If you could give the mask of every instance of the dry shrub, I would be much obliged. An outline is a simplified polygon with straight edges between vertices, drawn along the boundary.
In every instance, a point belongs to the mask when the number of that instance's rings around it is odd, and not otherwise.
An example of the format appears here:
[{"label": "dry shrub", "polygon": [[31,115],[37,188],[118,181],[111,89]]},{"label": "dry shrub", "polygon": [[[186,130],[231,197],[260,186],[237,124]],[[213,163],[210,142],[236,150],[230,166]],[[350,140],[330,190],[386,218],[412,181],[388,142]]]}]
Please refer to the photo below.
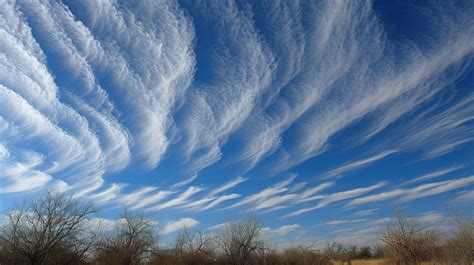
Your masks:
[{"label": "dry shrub", "polygon": [[164,249],[162,250],[155,250],[152,256],[150,261],[145,264],[149,265],[183,265],[185,264],[181,258],[177,255],[174,249]]},{"label": "dry shrub", "polygon": [[316,250],[310,247],[304,247],[300,246],[286,249],[283,252],[282,258],[283,264],[294,265],[325,265],[330,264],[329,257],[325,256],[321,254]]},{"label": "dry shrub", "polygon": [[460,216],[456,216],[452,219],[454,219],[456,225],[456,229],[452,236],[448,238],[444,244],[443,249],[443,255],[442,260],[447,263],[452,264],[470,264],[474,263],[474,221],[472,220],[466,219]]},{"label": "dry shrub", "polygon": [[434,229],[420,228],[418,224],[413,220],[405,217],[398,211],[395,216],[395,221],[392,223],[387,225],[385,232],[380,239],[387,245],[389,257],[397,264],[420,264],[424,261],[429,261],[437,254],[438,244],[438,238]]}]

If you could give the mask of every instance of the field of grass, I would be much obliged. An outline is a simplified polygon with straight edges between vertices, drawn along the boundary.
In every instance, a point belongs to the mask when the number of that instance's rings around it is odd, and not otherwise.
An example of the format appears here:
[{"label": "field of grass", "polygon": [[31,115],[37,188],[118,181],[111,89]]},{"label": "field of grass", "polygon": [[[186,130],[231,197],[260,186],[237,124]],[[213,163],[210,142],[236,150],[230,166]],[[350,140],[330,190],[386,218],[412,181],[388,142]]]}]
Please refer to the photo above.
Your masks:
[{"label": "field of grass", "polygon": [[352,261],[352,265],[380,265],[387,264],[387,263],[385,259],[373,259],[369,260],[356,260]]},{"label": "field of grass", "polygon": [[[385,259],[364,259],[362,260],[354,260],[352,261],[352,265],[383,265],[392,264],[389,262]],[[420,265],[444,265],[443,263],[431,262],[425,262]],[[342,263],[337,261],[336,261],[331,262],[335,265],[342,265]]]},{"label": "field of grass", "polygon": [[[386,260],[384,259],[364,259],[360,260],[354,260],[352,261],[352,265],[384,265],[388,264]],[[340,265],[343,263],[339,261],[332,261],[332,264],[336,265]]]},{"label": "field of grass", "polygon": [[[354,260],[352,261],[352,265],[388,265],[393,264],[384,259],[357,259],[359,260]],[[420,265],[445,265],[444,263],[434,262],[424,262]],[[337,265],[343,264],[339,261],[332,261],[332,264]]]}]

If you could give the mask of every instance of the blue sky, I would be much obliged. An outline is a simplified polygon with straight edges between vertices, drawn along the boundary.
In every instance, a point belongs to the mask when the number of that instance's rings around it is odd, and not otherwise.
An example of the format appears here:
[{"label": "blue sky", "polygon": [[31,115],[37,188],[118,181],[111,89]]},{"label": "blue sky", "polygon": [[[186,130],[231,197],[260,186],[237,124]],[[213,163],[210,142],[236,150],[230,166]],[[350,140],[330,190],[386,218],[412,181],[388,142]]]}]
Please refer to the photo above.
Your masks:
[{"label": "blue sky", "polygon": [[474,25],[472,21],[474,2],[466,1],[413,2],[407,1],[249,1],[66,1],[60,2],[0,1],[0,210],[5,211],[27,198],[33,198],[51,190],[94,201],[102,211],[100,218],[113,221],[125,207],[143,211],[159,222],[165,243],[183,225],[194,229],[210,230],[231,219],[256,213],[266,226],[264,230],[276,246],[290,242],[321,242],[328,239],[361,244],[372,242],[381,226],[399,207],[424,223],[448,227],[450,213],[458,211],[469,215],[474,196],[473,184],[474,94]]}]

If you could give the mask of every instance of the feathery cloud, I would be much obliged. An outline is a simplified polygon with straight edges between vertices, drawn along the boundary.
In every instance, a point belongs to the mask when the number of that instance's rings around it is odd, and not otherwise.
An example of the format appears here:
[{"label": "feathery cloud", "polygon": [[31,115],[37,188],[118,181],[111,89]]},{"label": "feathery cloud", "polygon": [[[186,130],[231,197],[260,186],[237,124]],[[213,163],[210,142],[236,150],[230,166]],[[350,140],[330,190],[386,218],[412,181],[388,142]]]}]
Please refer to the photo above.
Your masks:
[{"label": "feathery cloud", "polygon": [[295,216],[300,215],[307,212],[322,208],[332,203],[356,197],[374,190],[382,187],[386,185],[386,182],[379,182],[377,184],[363,188],[358,188],[350,190],[338,192],[328,195],[319,202],[316,206],[307,208],[303,208],[299,210],[295,211],[284,216],[285,217],[291,217]]},{"label": "feathery cloud", "polygon": [[191,218],[183,218],[175,221],[171,221],[164,225],[164,227],[159,231],[163,234],[170,234],[177,231],[181,229],[194,227],[200,223],[196,220]]},{"label": "feathery cloud", "polygon": [[397,198],[401,198],[400,201],[408,201],[424,197],[431,196],[453,190],[470,185],[474,182],[474,176],[470,176],[457,179],[438,182],[429,183],[418,186],[414,188],[408,189],[396,189],[384,192],[363,197],[355,199],[348,203],[348,207],[349,206],[364,204],[368,203],[384,201]]}]

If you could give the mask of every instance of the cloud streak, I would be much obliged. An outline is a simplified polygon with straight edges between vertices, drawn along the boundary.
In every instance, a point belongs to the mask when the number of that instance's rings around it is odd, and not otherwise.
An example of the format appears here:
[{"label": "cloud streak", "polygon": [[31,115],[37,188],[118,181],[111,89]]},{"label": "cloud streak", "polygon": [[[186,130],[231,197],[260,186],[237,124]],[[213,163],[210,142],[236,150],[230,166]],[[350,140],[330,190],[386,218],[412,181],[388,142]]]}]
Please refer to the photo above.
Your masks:
[{"label": "cloud streak", "polygon": [[323,175],[322,178],[325,179],[336,177],[347,172],[349,172],[358,169],[376,162],[377,161],[382,159],[397,152],[397,150],[389,150],[380,153],[371,157],[366,158],[358,161],[349,163],[332,170]]},{"label": "cloud streak", "polygon": [[180,230],[181,229],[187,228],[189,229],[194,227],[198,225],[199,221],[196,220],[191,218],[183,218],[175,221],[171,221],[164,225],[164,227],[159,231],[163,234],[170,234]]},{"label": "cloud streak", "polygon": [[307,208],[303,208],[299,210],[295,211],[284,216],[285,217],[292,217],[296,216],[318,209],[325,207],[330,204],[336,202],[360,196],[364,194],[380,188],[386,185],[386,182],[381,182],[374,185],[362,188],[359,188],[333,193],[324,197],[316,206]]},{"label": "cloud streak", "polygon": [[348,203],[347,206],[352,206],[369,203],[379,202],[394,199],[398,199],[403,202],[410,201],[416,199],[435,195],[443,193],[463,187],[470,185],[474,182],[474,176],[470,176],[457,179],[430,183],[425,184],[409,189],[396,189],[355,199]]}]

